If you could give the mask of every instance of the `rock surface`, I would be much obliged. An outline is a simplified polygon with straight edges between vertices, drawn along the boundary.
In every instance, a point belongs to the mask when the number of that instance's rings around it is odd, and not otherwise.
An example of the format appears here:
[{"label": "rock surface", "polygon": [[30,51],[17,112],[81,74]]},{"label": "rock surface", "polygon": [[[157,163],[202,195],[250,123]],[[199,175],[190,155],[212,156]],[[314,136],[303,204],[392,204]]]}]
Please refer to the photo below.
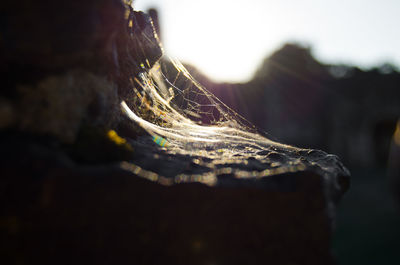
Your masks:
[{"label": "rock surface", "polygon": [[[349,173],[335,156],[320,151],[290,148],[272,144],[263,151],[244,144],[234,152],[228,148],[212,149],[193,154],[171,148],[161,148],[138,126],[127,122],[116,106],[122,99],[135,105],[130,79],[140,71],[151,67],[161,55],[162,51],[148,16],[134,11],[121,1],[109,0],[80,2],[72,1],[25,1],[23,10],[12,4],[2,4],[1,13],[6,15],[0,20],[2,37],[0,44],[1,54],[5,60],[0,62],[1,74],[5,81],[5,89],[0,92],[0,264],[189,264],[196,265],[227,264],[334,264],[330,248],[336,205],[349,185]],[[27,21],[34,21],[30,31],[25,34]],[[146,49],[139,49],[138,43],[146,43]]]},{"label": "rock surface", "polygon": [[[126,162],[113,164],[91,165],[77,164],[56,147],[12,136],[2,139],[1,218],[1,243],[3,264],[89,264],[189,264],[333,264],[330,247],[336,203],[348,186],[348,173],[334,157],[321,153],[307,152],[297,157],[306,161],[307,167],[294,172],[276,173],[262,177],[243,177],[239,174],[229,173],[240,167],[242,174],[269,167],[265,163],[268,155],[254,155],[254,159],[219,164],[217,159],[170,154],[156,148],[152,150],[140,149],[137,143],[133,142],[133,148],[141,151],[134,154],[142,159],[133,159],[134,163]],[[284,167],[296,154],[277,155],[275,151],[269,154],[271,164],[279,160]],[[199,160],[206,161],[208,166],[199,164]],[[182,172],[186,173],[177,178],[172,178]],[[225,170],[218,170],[220,164]]]}]

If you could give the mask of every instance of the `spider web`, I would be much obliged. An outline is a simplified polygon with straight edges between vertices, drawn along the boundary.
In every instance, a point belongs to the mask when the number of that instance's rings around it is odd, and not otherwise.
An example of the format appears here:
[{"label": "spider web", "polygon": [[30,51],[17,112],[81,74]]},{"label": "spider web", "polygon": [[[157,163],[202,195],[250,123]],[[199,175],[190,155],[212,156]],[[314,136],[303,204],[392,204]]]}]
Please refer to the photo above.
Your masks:
[{"label": "spider web", "polygon": [[[297,155],[291,155],[299,149],[274,142],[261,135],[253,125],[222,102],[191,76],[184,66],[177,60],[170,58],[162,58],[148,70],[141,62],[137,67],[142,70],[136,75],[129,78],[129,86],[132,92],[130,97],[121,102],[121,109],[129,119],[146,131],[149,134],[136,141],[140,149],[147,148],[151,145],[158,149],[166,153],[183,155],[191,158],[192,162],[200,165],[204,172],[196,176],[196,181],[215,180],[218,174],[230,174],[246,177],[260,177],[268,175],[304,169],[304,164],[299,161]],[[142,168],[132,163],[125,165],[127,169],[132,170],[137,174],[142,171],[142,176],[154,180],[162,181],[161,175]],[[243,166],[247,167],[247,160],[252,157],[257,159],[257,170],[249,172],[243,170]],[[276,155],[279,148],[284,163],[276,162],[266,156],[268,154]],[[175,182],[178,182],[189,175],[178,174],[176,170],[170,176],[175,177]],[[143,52],[142,56],[146,58],[145,51],[149,43],[138,42],[139,50]],[[135,40],[150,40],[148,35]],[[145,34],[149,33],[139,31],[134,34]],[[145,59],[146,64],[150,67],[149,60]],[[224,167],[227,163],[232,166]],[[197,175],[190,172],[192,177]],[[162,153],[158,152],[157,157]],[[144,157],[147,153],[142,153]],[[210,160],[214,162],[204,162]]]},{"label": "spider web", "polygon": [[[125,103],[122,104],[123,109],[128,116],[137,122],[153,136],[157,135],[166,139],[169,143],[182,146],[182,142],[190,143],[194,143],[198,146],[202,144],[221,142],[221,138],[226,143],[231,143],[235,138],[237,143],[248,140],[251,135],[260,141],[260,135],[256,135],[256,129],[253,125],[240,115],[223,103],[192,77],[180,62],[169,58],[169,60],[163,60],[151,68],[149,72],[141,72],[138,76],[133,78],[134,86],[132,87],[137,98],[133,108],[135,110],[130,110]],[[245,137],[239,141],[238,137]]]}]

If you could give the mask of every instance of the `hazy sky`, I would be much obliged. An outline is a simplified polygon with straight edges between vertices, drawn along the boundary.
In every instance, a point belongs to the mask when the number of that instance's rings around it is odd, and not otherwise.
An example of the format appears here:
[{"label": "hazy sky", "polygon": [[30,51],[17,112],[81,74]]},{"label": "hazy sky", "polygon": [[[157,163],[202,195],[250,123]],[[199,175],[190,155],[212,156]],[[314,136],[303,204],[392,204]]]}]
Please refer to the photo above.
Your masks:
[{"label": "hazy sky", "polygon": [[227,0],[134,0],[135,9],[145,11],[150,7],[156,7],[159,11],[163,43],[167,54],[194,65],[213,79],[221,81],[244,81],[250,78],[265,57],[289,40],[312,45],[313,55],[324,62],[333,63],[350,63],[366,68],[385,62],[390,62],[400,66],[400,0]]}]

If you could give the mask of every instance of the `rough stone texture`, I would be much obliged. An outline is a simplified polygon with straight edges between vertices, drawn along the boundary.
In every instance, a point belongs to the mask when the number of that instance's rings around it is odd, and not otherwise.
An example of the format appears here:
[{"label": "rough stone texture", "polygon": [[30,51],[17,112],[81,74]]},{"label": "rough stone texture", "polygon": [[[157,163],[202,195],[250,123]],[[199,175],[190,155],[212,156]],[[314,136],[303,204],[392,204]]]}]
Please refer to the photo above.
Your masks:
[{"label": "rough stone texture", "polygon": [[134,98],[131,79],[141,71],[148,69],[161,57],[162,51],[149,16],[126,6],[122,0],[80,1],[39,1],[25,0],[18,3],[4,3],[0,4],[0,14],[3,14],[0,24],[1,37],[0,44],[0,76],[4,82],[3,88],[0,92],[0,100],[3,104],[0,109],[0,128],[7,128],[37,134],[53,136],[64,142],[72,143],[75,139],[82,123],[109,128],[117,126],[122,118],[118,105],[122,98],[127,100]]},{"label": "rough stone texture", "polygon": [[[312,162],[319,159],[326,160],[314,167],[310,167],[301,172],[283,173],[262,178],[242,179],[221,174],[212,186],[188,179],[180,184],[168,182],[164,185],[147,179],[146,169],[139,170],[130,163],[85,166],[74,163],[55,146],[35,140],[22,140],[17,136],[2,137],[1,166],[2,170],[1,187],[1,208],[0,227],[2,264],[172,264],[333,264],[330,249],[334,206],[348,184],[348,172],[340,167],[336,159],[321,152],[304,154],[304,158]],[[159,158],[146,158],[149,167],[165,175],[171,174],[171,169],[184,170],[192,174],[201,173],[202,169],[194,162],[199,157],[173,156],[159,150],[145,153]],[[336,171],[323,176],[318,174],[320,166]],[[253,167],[249,166],[243,170],[251,171]],[[241,166],[233,163],[232,168]],[[254,159],[255,164],[260,162]]]},{"label": "rough stone texture", "polygon": [[118,112],[119,106],[118,94],[115,85],[104,78],[100,76],[96,76],[89,72],[74,70],[58,76],[51,76],[40,81],[35,87],[25,86],[17,86],[20,97],[17,107],[19,111],[17,120],[19,129],[40,134],[46,133],[52,135],[65,142],[70,143],[74,141],[82,123],[99,124],[108,127],[119,120],[115,117]]},{"label": "rough stone texture", "polygon": [[[118,0],[86,1],[26,1],[19,1],[23,8],[15,4],[1,4],[1,60],[0,67],[5,89],[0,92],[0,264],[193,264],[228,264],[332,264],[330,241],[336,204],[348,187],[350,174],[334,156],[318,151],[273,146],[263,151],[250,148],[236,154],[209,149],[208,155],[192,155],[159,148],[137,128],[131,128],[113,107],[120,100],[131,96],[131,78],[141,70],[148,68],[160,57],[162,51],[148,16],[142,13],[134,12]],[[115,133],[110,137],[111,128],[128,137],[125,141]],[[138,43],[147,43],[144,50],[139,50]]]}]

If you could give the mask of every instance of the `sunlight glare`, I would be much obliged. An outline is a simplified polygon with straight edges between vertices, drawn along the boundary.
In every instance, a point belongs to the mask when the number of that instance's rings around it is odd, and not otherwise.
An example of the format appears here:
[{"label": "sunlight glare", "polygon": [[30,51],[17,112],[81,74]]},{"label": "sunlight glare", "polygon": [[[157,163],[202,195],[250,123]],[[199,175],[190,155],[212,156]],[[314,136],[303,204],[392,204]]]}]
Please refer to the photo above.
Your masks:
[{"label": "sunlight glare", "polygon": [[286,0],[249,0],[245,1],[213,0],[196,1],[182,0],[134,0],[134,6],[139,10],[146,10],[152,6],[160,10],[161,37],[167,54],[184,62],[194,65],[202,72],[216,81],[248,81],[264,58],[276,50],[285,42],[299,42],[313,47],[313,54],[320,60],[326,63],[353,64],[366,68],[387,62],[400,64],[400,40],[396,31],[400,25],[398,18],[398,11],[400,7],[400,1],[394,0],[369,1],[355,0],[339,0],[330,2],[313,0],[296,1]]},{"label": "sunlight glare", "polygon": [[[163,17],[160,22],[170,30],[161,37],[167,54],[187,63],[195,65],[202,72],[216,81],[241,81],[251,79],[253,71],[262,57],[259,52],[275,48],[278,44],[278,36],[282,35],[277,26],[267,26],[273,25],[273,21],[277,19],[273,14],[277,12],[267,12],[268,16],[262,18],[267,24],[261,24],[259,20],[267,10],[250,9],[248,5],[243,6],[241,2],[235,1],[230,2],[227,10],[227,1],[218,1],[207,0],[203,1],[179,1],[179,10],[171,10],[169,5],[163,6]],[[260,36],[271,39],[264,41],[256,41]],[[178,12],[180,10],[196,10],[196,12]],[[179,26],[169,25],[170,23],[179,24]]]}]

